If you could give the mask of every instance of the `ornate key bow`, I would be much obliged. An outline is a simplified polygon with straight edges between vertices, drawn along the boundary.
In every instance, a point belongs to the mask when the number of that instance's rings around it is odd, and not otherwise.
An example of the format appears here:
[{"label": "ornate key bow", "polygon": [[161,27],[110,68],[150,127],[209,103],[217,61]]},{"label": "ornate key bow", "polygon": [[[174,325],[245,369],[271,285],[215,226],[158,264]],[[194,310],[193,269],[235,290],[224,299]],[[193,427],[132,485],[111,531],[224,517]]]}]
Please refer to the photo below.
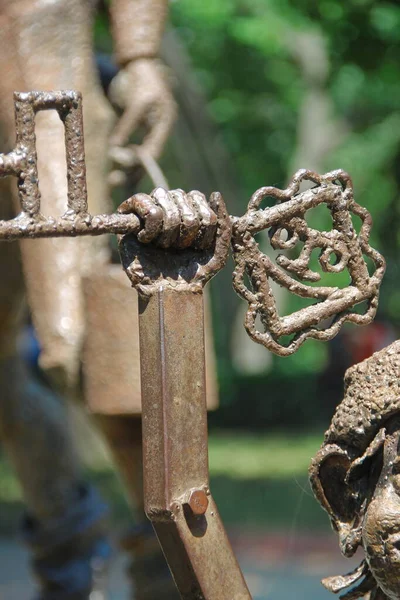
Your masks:
[{"label": "ornate key bow", "polygon": [[[306,339],[330,340],[335,336],[344,322],[349,321],[358,324],[366,324],[372,321],[376,313],[380,285],[385,269],[385,262],[382,256],[368,244],[372,221],[369,212],[354,201],[352,183],[348,174],[340,169],[321,176],[313,172],[302,169],[297,172],[285,190],[269,187],[262,187],[254,193],[249,203],[247,212],[242,218],[234,219],[232,242],[234,259],[236,264],[233,280],[234,290],[249,303],[245,319],[245,327],[251,338],[277,354],[284,356],[294,353]],[[271,285],[271,280],[302,298],[316,300],[313,304],[284,317],[279,316]],[[349,285],[344,288],[308,285],[304,282],[317,283],[322,276],[309,265],[314,250],[319,251],[319,265],[324,273],[339,273],[347,269],[349,274]],[[307,225],[306,212],[324,203],[330,211],[332,226],[331,231],[319,231]],[[264,230],[268,231],[271,249],[292,252],[301,245],[296,259],[281,253],[274,262],[270,256],[262,252],[254,236]],[[259,205],[268,196],[276,200],[275,206],[263,209]],[[300,193],[299,185],[304,182],[311,182],[315,186]],[[353,216],[359,217],[362,223],[360,231],[356,231],[353,222]],[[366,302],[365,313],[356,312],[356,306]],[[374,266],[374,272],[369,274],[366,256]],[[287,345],[280,340],[286,336],[292,336]],[[258,328],[257,317],[262,325],[262,331]]]}]

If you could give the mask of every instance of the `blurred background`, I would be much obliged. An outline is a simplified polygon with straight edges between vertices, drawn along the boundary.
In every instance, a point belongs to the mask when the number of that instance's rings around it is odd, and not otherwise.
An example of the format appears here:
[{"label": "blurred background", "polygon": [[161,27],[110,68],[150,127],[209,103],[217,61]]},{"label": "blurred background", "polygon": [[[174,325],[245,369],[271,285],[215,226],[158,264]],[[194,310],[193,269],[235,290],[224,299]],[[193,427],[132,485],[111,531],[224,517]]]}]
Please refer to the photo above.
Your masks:
[{"label": "blurred background", "polygon": [[[397,338],[400,321],[400,269],[396,257],[400,228],[400,6],[397,1],[351,0],[177,0],[171,2],[170,25],[162,52],[179,106],[179,118],[161,164],[171,187],[222,191],[231,214],[242,215],[253,191],[266,184],[284,188],[293,172],[302,166],[322,173],[340,167],[353,177],[356,201],[368,208],[374,220],[371,242],[387,259],[387,271],[382,288],[380,306],[374,325],[364,328],[345,327],[340,335],[328,344],[309,341],[291,358],[277,358],[247,339],[242,324],[244,309],[230,287],[232,264],[211,283],[211,298],[220,392],[220,408],[209,415],[212,488],[255,598],[329,598],[319,583],[320,576],[336,573],[336,569],[350,570],[350,563],[340,559],[335,536],[330,530],[328,520],[311,495],[306,471],[341,396],[344,370]],[[95,480],[111,503],[117,530],[130,518],[119,484],[104,454],[95,446],[85,450],[90,477]],[[0,463],[0,529],[3,534],[14,532],[21,501],[20,489],[6,461]],[[100,12],[96,25],[96,42],[100,64],[109,65],[112,49],[106,16]],[[300,300],[278,291],[280,310],[287,313],[300,308]],[[113,598],[124,598],[123,584],[117,567]],[[4,559],[14,561],[13,547],[7,542]],[[325,214],[316,215],[318,226],[325,227]],[[144,192],[150,184],[145,181],[140,186]],[[11,585],[2,579],[1,587]],[[23,597],[6,594],[5,598]]]}]

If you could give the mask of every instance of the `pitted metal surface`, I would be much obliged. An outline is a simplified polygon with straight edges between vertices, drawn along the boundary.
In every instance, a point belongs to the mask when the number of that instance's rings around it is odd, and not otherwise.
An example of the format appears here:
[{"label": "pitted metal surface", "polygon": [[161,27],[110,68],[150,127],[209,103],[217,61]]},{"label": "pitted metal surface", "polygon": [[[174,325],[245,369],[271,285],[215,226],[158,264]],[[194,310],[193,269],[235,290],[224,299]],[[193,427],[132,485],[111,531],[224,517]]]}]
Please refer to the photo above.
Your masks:
[{"label": "pitted metal surface", "polygon": [[345,394],[335,413],[320,450],[314,458],[310,468],[310,480],[315,496],[330,517],[334,528],[338,533],[340,549],[345,556],[352,556],[360,546],[365,554],[359,568],[347,575],[326,578],[323,583],[327,589],[335,593],[343,592],[340,598],[354,600],[362,598],[369,592],[371,599],[396,600],[400,597],[400,570],[398,556],[400,533],[400,481],[399,477],[400,425],[400,396],[399,392],[400,370],[400,341],[396,342],[361,363],[350,368],[345,375]]},{"label": "pitted metal surface", "polygon": [[124,212],[131,211],[142,216],[144,227],[137,238],[130,234],[118,237],[122,264],[133,285],[142,296],[149,296],[161,288],[201,290],[204,286],[220,269],[224,267],[228,257],[231,235],[231,221],[220,193],[213,193],[208,204],[203,194],[197,191],[193,191],[186,194],[181,190],[166,191],[159,188],[150,196],[139,194],[124,203],[119,210]]},{"label": "pitted metal surface", "polygon": [[[236,265],[233,280],[234,289],[248,304],[245,322],[246,329],[252,339],[283,357],[294,353],[305,340],[312,338],[322,340],[332,339],[345,321],[361,324],[371,323],[376,313],[380,285],[385,269],[384,258],[368,244],[372,220],[369,212],[354,201],[352,183],[348,174],[339,170],[321,176],[303,168],[295,174],[288,188],[282,190],[272,187],[261,188],[254,193],[249,203],[247,214],[233,222],[233,255]],[[306,299],[314,299],[315,303],[288,316],[280,317],[270,283],[271,279],[292,293]],[[319,250],[319,265],[323,272],[338,273],[348,269],[350,283],[345,288],[312,285],[321,279],[321,275],[310,267],[311,256],[314,250]],[[307,225],[306,212],[324,203],[329,209],[332,220],[332,229],[328,231],[319,231]],[[281,254],[275,262],[259,248],[255,235],[264,230],[268,231],[271,247],[275,250],[292,251],[300,246],[297,258]],[[259,207],[263,199],[271,197],[276,201],[275,206],[263,209]],[[361,218],[362,224],[359,234],[353,224],[353,216]],[[366,301],[367,307],[363,314],[358,313],[354,307]],[[310,182],[315,186],[300,193],[301,182]],[[369,258],[374,266],[374,272],[370,276],[365,257]],[[280,340],[285,336],[293,336],[286,345]],[[258,329],[257,318],[261,320],[262,330]]]}]

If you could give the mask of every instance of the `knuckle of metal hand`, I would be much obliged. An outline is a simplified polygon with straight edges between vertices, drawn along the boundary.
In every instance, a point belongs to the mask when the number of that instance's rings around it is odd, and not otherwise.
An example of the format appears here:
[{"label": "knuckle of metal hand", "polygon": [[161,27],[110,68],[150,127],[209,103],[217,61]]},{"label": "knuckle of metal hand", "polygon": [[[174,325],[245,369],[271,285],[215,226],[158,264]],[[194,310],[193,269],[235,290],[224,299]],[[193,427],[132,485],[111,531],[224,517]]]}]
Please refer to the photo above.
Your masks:
[{"label": "knuckle of metal hand", "polygon": [[192,210],[187,210],[186,212],[182,212],[182,222],[185,226],[185,227],[189,229],[194,229],[192,228],[196,227],[197,220]]},{"label": "knuckle of metal hand", "polygon": [[171,194],[161,188],[157,188],[152,195],[161,208],[163,213],[163,228],[157,242],[161,247],[166,247],[174,245],[179,235],[180,220],[180,214]]},{"label": "knuckle of metal hand", "polygon": [[149,196],[145,194],[138,194],[134,196],[133,195],[132,199],[132,205],[135,211],[141,214],[145,215],[149,214],[151,210],[154,205],[153,199]]},{"label": "knuckle of metal hand", "polygon": [[161,222],[163,219],[163,212],[161,208],[157,205],[154,204],[148,209],[147,218],[153,222],[158,221],[156,222]]},{"label": "knuckle of metal hand", "polygon": [[117,211],[119,213],[124,214],[135,211],[134,210],[133,196],[123,202],[118,208]]},{"label": "knuckle of metal hand", "polygon": [[175,197],[180,213],[182,223],[187,227],[192,227],[196,222],[196,216],[193,207],[190,202],[186,194],[184,194],[179,198]]}]

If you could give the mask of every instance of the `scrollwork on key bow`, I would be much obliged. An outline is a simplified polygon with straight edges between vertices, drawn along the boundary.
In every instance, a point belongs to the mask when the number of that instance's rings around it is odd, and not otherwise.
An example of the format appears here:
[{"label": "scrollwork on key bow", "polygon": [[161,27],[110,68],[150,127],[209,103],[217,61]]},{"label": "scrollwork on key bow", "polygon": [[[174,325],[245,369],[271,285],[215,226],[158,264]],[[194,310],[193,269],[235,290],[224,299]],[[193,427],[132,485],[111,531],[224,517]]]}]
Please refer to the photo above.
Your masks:
[{"label": "scrollwork on key bow", "polygon": [[[354,201],[352,183],[348,174],[341,170],[333,171],[322,176],[304,169],[297,172],[286,189],[282,190],[272,187],[263,187],[256,191],[250,200],[246,214],[234,221],[232,241],[234,258],[236,265],[233,277],[234,290],[249,303],[245,319],[245,327],[251,338],[279,355],[284,356],[294,353],[304,341],[310,338],[328,340],[335,336],[344,322],[366,324],[372,321],[376,312],[380,285],[385,269],[385,262],[382,256],[370,246],[369,241],[372,220],[369,212]],[[302,298],[315,299],[315,303],[284,317],[279,315],[271,284],[272,280]],[[309,285],[304,282],[318,282],[322,276],[310,267],[311,255],[315,249],[320,251],[319,264],[323,272],[338,273],[347,269],[350,277],[349,285],[345,288]],[[329,210],[332,220],[332,230],[320,231],[309,226],[306,220],[306,212],[324,203]],[[272,249],[290,251],[300,244],[304,244],[297,258],[280,254],[274,261],[261,250],[254,236],[267,229]],[[260,204],[267,196],[276,199],[276,205],[261,210]],[[306,180],[316,186],[300,193],[300,184]],[[363,315],[355,311],[355,307],[364,301],[368,305]],[[353,223],[353,216],[360,217],[362,224],[358,234]],[[374,266],[374,273],[369,274],[366,256]],[[293,336],[285,346],[282,337]],[[261,323],[262,330],[258,329],[257,317]]]}]

